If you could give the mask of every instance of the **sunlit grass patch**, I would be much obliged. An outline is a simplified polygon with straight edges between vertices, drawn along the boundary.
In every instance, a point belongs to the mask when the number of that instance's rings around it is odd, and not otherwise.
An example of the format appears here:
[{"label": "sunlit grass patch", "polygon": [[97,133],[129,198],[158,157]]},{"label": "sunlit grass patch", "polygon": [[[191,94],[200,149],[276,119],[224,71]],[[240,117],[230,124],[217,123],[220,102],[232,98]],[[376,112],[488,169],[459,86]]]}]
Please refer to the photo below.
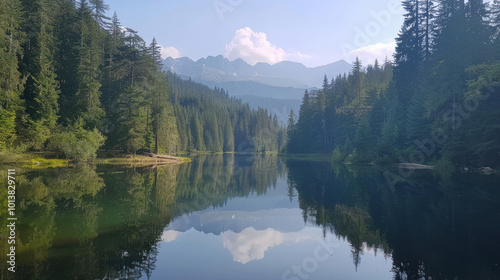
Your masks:
[{"label": "sunlit grass patch", "polygon": [[52,168],[63,167],[68,166],[69,162],[68,160],[64,159],[50,159],[39,157],[35,157],[30,159],[26,162],[23,162],[22,166],[25,167],[33,169],[41,168],[39,169],[48,168]]}]

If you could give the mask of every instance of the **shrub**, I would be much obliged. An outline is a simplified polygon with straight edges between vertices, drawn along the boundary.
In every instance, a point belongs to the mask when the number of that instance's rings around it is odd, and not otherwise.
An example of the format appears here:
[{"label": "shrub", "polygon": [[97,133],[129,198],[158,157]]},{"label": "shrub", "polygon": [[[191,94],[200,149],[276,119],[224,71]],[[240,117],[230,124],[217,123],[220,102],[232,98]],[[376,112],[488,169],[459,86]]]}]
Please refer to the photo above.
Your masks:
[{"label": "shrub", "polygon": [[78,161],[87,161],[96,157],[97,150],[104,144],[105,138],[95,127],[93,131],[84,129],[82,121],[78,121],[57,133],[53,134],[49,141],[49,149],[58,150],[68,158],[74,159]]}]

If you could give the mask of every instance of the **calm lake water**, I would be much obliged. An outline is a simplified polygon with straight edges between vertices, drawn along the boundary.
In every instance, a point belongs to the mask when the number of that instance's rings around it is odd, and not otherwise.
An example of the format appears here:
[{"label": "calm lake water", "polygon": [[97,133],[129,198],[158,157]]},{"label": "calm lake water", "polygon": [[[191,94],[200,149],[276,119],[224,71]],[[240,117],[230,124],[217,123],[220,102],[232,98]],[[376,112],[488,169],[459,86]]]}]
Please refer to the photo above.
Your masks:
[{"label": "calm lake water", "polygon": [[[6,271],[8,227],[1,226],[2,271],[0,279],[332,279],[500,279],[500,180],[499,176],[464,173],[440,174],[429,171],[419,171],[394,186],[389,185],[381,169],[370,167],[334,166],[328,162],[284,159],[276,156],[196,156],[190,164],[152,168],[128,168],[113,166],[88,166],[43,170],[17,170],[17,220],[16,274]],[[7,224],[6,194],[2,190],[0,219]],[[6,183],[6,167],[0,171],[0,179]]]}]

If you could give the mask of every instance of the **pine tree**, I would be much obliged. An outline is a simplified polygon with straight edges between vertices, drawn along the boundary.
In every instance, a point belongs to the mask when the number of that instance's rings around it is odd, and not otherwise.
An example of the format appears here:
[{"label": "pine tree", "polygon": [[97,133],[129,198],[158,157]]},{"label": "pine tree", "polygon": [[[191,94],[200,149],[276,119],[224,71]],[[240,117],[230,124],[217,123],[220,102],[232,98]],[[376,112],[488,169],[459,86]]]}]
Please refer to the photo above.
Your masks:
[{"label": "pine tree", "polygon": [[492,24],[494,32],[496,30],[493,35],[493,38],[494,42],[491,47],[492,47],[493,51],[493,57],[496,61],[500,60],[500,0],[495,0],[492,6],[491,11]]},{"label": "pine tree", "polygon": [[425,97],[425,93],[430,89],[425,86],[420,86],[416,91],[412,97],[410,104],[408,107],[407,122],[406,126],[407,135],[407,139],[411,145],[415,139],[421,139],[427,136],[426,132],[427,124],[426,118]]},{"label": "pine tree", "polygon": [[293,109],[291,109],[288,120],[287,127],[287,138],[288,140],[292,139],[294,131],[295,131],[296,120],[296,116],[294,113]]},{"label": "pine tree", "polygon": [[419,11],[420,5],[419,0],[406,0],[402,3],[406,12],[404,22],[401,30],[396,40],[397,44],[394,59],[395,66],[394,73],[401,102],[405,105],[408,105],[413,93],[413,89],[416,84],[416,79],[418,76],[421,69],[421,56],[423,52],[422,50],[420,24],[421,20]]},{"label": "pine tree", "polygon": [[223,136],[224,134],[224,152],[232,152],[235,150],[234,135],[234,130],[230,123],[229,119],[225,119],[227,120],[224,123]]},{"label": "pine tree", "polygon": [[51,133],[55,128],[57,123],[59,107],[58,100],[60,92],[54,65],[54,59],[55,39],[53,33],[53,19],[50,13],[53,9],[47,0],[38,0],[38,5],[37,18],[39,22],[40,29],[38,33],[37,40],[38,57],[37,64],[39,71],[33,75],[34,86],[35,90],[35,96],[34,101],[36,102],[35,113],[30,130],[30,137],[33,148],[40,149],[44,147],[46,140],[50,137]]},{"label": "pine tree", "polygon": [[157,42],[154,36],[153,39],[150,45],[149,52],[150,50],[150,54],[153,59],[154,62],[158,69],[159,70],[161,70],[162,64],[162,60],[160,51],[161,49],[160,45]]},{"label": "pine tree", "polygon": [[19,118],[23,111],[23,105],[20,96],[23,89],[24,81],[19,70],[19,63],[23,53],[21,43],[25,36],[21,29],[22,19],[22,4],[17,0],[0,1],[0,136],[0,150],[3,150],[6,146],[11,146],[16,138],[16,114]]},{"label": "pine tree", "polygon": [[113,101],[117,99],[118,93],[117,89],[118,85],[117,84],[119,79],[116,73],[116,57],[120,55],[120,49],[123,49],[124,44],[123,39],[123,34],[121,25],[116,13],[116,11],[112,17],[112,21],[108,32],[110,35],[107,39],[107,44],[105,64],[105,77],[103,85],[102,96],[102,101],[104,106],[108,112],[110,111]]},{"label": "pine tree", "polygon": [[200,151],[205,150],[205,145],[203,139],[203,129],[201,124],[197,113],[193,114],[192,113],[191,124],[191,128],[193,143],[193,148],[196,150]]},{"label": "pine tree", "polygon": [[180,137],[178,131],[176,120],[173,111],[170,107],[163,107],[159,115],[158,114],[157,127],[155,133],[156,145],[156,153],[162,153],[173,154],[181,150],[180,147]]},{"label": "pine tree", "polygon": [[371,132],[368,115],[364,115],[359,118],[356,126],[356,130],[354,140],[354,145],[356,149],[358,158],[355,160],[364,161],[368,160],[368,155],[370,150],[373,146],[371,144],[373,140],[373,136]]},{"label": "pine tree", "polygon": [[91,7],[92,12],[92,16],[97,24],[99,25],[101,29],[109,29],[110,25],[109,21],[110,19],[106,14],[109,9],[109,5],[103,2],[105,1],[102,0],[89,0]]},{"label": "pine tree", "polygon": [[79,84],[77,75],[75,75],[79,62],[79,47],[80,39],[78,13],[72,0],[60,0],[53,10],[54,16],[54,35],[57,39],[57,47],[54,54],[55,62],[55,71],[57,75],[61,92],[59,100],[60,115],[63,116],[60,120],[61,124],[68,125],[76,116],[77,109],[75,102],[75,95],[78,89]]},{"label": "pine tree", "polygon": [[468,41],[466,45],[467,58],[468,62],[466,66],[474,65],[494,61],[490,58],[494,57],[490,51],[490,43],[496,32],[494,28],[489,24],[487,6],[483,0],[469,0],[466,6],[467,26],[466,32],[469,35],[463,39]]},{"label": "pine tree", "polygon": [[146,139],[148,131],[147,127],[148,109],[148,103],[145,97],[144,89],[136,85],[132,85],[127,88],[120,98],[120,106],[121,110],[120,115],[121,117],[119,121],[121,130],[124,137],[123,139],[128,150],[135,153],[138,150],[145,147],[146,143]]},{"label": "pine tree", "polygon": [[114,66],[113,60],[114,56],[118,53],[118,47],[122,45],[123,36],[122,27],[117,15],[115,11],[114,13],[109,30],[108,31],[110,35],[110,40],[108,54],[108,66],[111,70]]},{"label": "pine tree", "polygon": [[84,120],[88,128],[94,128],[98,126],[100,121],[104,116],[104,111],[101,106],[100,98],[101,96],[102,76],[101,67],[103,64],[103,54],[104,54],[102,33],[96,21],[93,20],[86,6],[85,0],[82,0],[80,8],[80,29],[81,34],[79,50],[79,64],[77,70],[78,88],[75,103],[78,109],[78,113]]},{"label": "pine tree", "polygon": [[[170,151],[177,150],[177,147],[179,135],[173,132],[174,125],[177,132],[175,117],[172,106],[168,99],[168,90],[166,80],[160,72],[157,72],[153,79],[149,82],[153,84],[152,85],[149,90],[152,99],[151,106],[152,127],[155,140],[155,149],[156,153],[159,153],[160,143],[168,143],[169,149],[166,150]],[[171,139],[165,138],[167,135],[171,135]]]},{"label": "pine tree", "polygon": [[23,54],[21,43],[25,36],[21,29],[22,15],[22,7],[20,1],[16,0],[7,0],[0,3],[0,108],[11,111],[20,105],[20,93],[23,88],[23,80],[19,68],[19,61]]},{"label": "pine tree", "polygon": [[420,23],[421,28],[420,32],[421,34],[422,50],[423,50],[422,57],[424,61],[428,64],[431,56],[432,48],[432,35],[434,32],[434,27],[435,7],[434,0],[424,0],[422,4],[420,5],[421,9],[420,16],[421,14]]},{"label": "pine tree", "polygon": [[324,76],[322,89],[325,94],[329,94],[328,93],[330,89],[330,85],[326,74]]},{"label": "pine tree", "polygon": [[356,98],[357,96],[357,106],[360,107],[362,106],[363,85],[364,75],[362,67],[362,63],[357,56],[351,72],[351,85],[353,89],[353,93]]}]

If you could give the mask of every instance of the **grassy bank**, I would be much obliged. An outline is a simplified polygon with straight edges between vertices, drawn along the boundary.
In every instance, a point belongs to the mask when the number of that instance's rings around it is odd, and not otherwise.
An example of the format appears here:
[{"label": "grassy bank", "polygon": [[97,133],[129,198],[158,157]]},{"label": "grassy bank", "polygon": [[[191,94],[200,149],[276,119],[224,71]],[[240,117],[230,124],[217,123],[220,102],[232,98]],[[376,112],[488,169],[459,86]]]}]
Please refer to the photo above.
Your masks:
[{"label": "grassy bank", "polygon": [[[48,152],[26,152],[22,153],[8,152],[0,152],[0,165],[9,165],[35,169],[61,167],[70,166],[78,162],[75,160],[58,158],[56,153]],[[184,163],[191,162],[191,159],[186,157],[162,156],[162,158],[146,156],[144,155],[135,155],[123,153],[115,153],[111,155],[108,153],[103,153],[99,152],[97,158],[88,162],[89,163],[102,164],[127,165],[141,165],[145,166],[150,165],[180,164]]]},{"label": "grassy bank", "polygon": [[191,162],[191,159],[186,157],[176,157],[170,156],[167,158],[157,158],[148,156],[140,155],[125,155],[117,157],[109,158],[98,158],[94,161],[98,164],[103,164],[126,165],[130,164],[137,165],[153,165],[174,164],[179,164]]}]

